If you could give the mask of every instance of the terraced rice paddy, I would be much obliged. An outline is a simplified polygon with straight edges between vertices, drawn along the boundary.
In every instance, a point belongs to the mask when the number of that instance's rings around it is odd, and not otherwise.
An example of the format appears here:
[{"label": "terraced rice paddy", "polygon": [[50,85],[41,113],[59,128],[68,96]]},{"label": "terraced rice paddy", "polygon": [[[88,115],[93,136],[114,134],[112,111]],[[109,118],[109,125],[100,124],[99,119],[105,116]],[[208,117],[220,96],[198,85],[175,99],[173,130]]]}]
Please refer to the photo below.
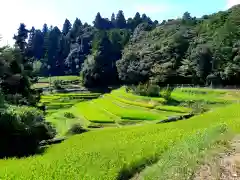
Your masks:
[{"label": "terraced rice paddy", "polygon": [[[173,156],[178,159],[182,157],[178,144],[184,143],[185,158],[192,157],[190,153],[195,153],[218,139],[220,135],[225,132],[224,128],[219,128],[219,126],[230,128],[235,132],[239,132],[240,128],[239,123],[240,119],[239,106],[234,104],[228,107],[220,108],[213,112],[209,112],[186,121],[179,121],[175,123],[161,124],[153,124],[138,126],[130,126],[122,128],[113,128],[90,132],[72,137],[61,144],[51,147],[44,155],[26,158],[20,160],[14,159],[4,160],[0,160],[0,179],[14,179],[17,177],[19,180],[24,179],[41,179],[45,180],[50,179],[67,179],[106,180],[123,179],[131,176],[136,170],[144,165],[150,165],[163,157],[162,161],[167,162],[171,164],[175,162],[175,159],[169,159],[167,154],[171,148],[176,147]],[[142,174],[142,178],[152,177],[157,180],[163,171],[166,175],[168,169],[162,169],[162,166],[155,166]],[[179,168],[189,168],[187,161],[181,161],[183,164]],[[192,151],[187,151],[189,147],[197,147]]]},{"label": "terraced rice paddy", "polygon": [[[186,179],[192,172],[203,150],[210,148],[215,143],[219,142],[228,137],[228,132],[232,134],[240,132],[240,105],[238,104],[239,92],[234,92],[203,89],[176,89],[172,94],[172,98],[177,105],[174,106],[169,104],[162,98],[152,98],[139,96],[126,92],[124,88],[113,91],[109,94],[88,93],[50,94],[42,96],[41,102],[48,106],[46,119],[51,122],[56,126],[58,132],[58,136],[64,136],[70,127],[75,124],[80,124],[86,128],[96,125],[100,125],[106,128],[95,130],[90,128],[90,132],[71,137],[61,144],[52,146],[42,155],[35,156],[21,159],[12,159],[0,160],[0,179],[39,179],[46,180],[51,179],[66,180],[70,179],[103,180],[126,180],[137,174],[137,179],[174,179]],[[155,123],[167,118],[191,113],[193,109],[189,106],[184,107],[179,105],[187,102],[193,103],[196,102],[211,103],[210,111],[196,116],[186,120],[163,124],[157,124]],[[143,170],[146,166],[150,166]]]},{"label": "terraced rice paddy", "polygon": [[[51,112],[52,113],[47,116],[47,120],[54,123],[57,127],[61,127],[60,134],[64,134],[70,126],[67,125],[71,125],[78,122],[78,123],[86,127],[90,126],[99,125],[99,124],[104,127],[109,125],[117,127],[121,125],[128,124],[147,123],[164,120],[170,117],[186,114],[191,112],[191,109],[183,107],[167,106],[162,104],[166,101],[162,98],[149,98],[135,95],[126,92],[124,88],[121,89],[115,90],[108,94],[101,95],[97,93],[81,94],[72,93],[64,94],[58,94],[43,96],[41,102],[46,104],[48,106],[48,110],[53,110],[51,109],[57,108],[55,113]],[[64,113],[59,111],[59,108],[63,108],[65,112],[71,113],[76,118],[71,118],[63,117]],[[56,119],[64,119],[65,122],[59,121]],[[65,131],[63,129],[62,125],[65,127]]]}]

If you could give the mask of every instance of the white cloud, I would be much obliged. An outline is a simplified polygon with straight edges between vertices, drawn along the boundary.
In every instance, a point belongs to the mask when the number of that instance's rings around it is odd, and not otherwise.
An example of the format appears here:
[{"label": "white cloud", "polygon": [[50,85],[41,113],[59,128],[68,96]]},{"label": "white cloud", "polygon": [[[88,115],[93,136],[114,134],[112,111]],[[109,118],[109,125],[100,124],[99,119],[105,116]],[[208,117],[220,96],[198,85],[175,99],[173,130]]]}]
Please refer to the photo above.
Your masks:
[{"label": "white cloud", "polygon": [[225,7],[229,8],[233,7],[232,6],[240,4],[240,0],[227,0],[227,6]]}]

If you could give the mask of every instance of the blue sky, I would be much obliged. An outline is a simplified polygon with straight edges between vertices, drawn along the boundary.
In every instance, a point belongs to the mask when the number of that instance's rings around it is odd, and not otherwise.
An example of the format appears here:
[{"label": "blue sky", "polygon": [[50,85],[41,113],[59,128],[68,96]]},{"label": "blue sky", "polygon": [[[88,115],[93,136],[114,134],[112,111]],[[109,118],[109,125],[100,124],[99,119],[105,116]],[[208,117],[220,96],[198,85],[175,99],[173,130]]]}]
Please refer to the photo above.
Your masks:
[{"label": "blue sky", "polygon": [[188,11],[194,16],[200,17],[205,14],[213,13],[221,10],[225,10],[233,5],[240,4],[240,0],[114,0],[100,0],[102,1],[94,0],[1,0],[0,15],[0,19],[1,25],[0,30],[0,34],[3,38],[2,43],[6,44],[7,43],[12,44],[13,42],[12,38],[14,33],[16,33],[18,27],[21,22],[25,23],[28,29],[35,25],[35,28],[41,28],[45,22],[49,25],[58,26],[61,30],[64,20],[67,18],[73,23],[76,17],[80,18],[84,22],[92,23],[97,12],[100,12],[103,17],[110,17],[113,11],[117,14],[118,10],[123,10],[126,18],[134,16],[135,12],[145,13],[152,18],[160,21],[171,18],[181,17],[184,12]]}]

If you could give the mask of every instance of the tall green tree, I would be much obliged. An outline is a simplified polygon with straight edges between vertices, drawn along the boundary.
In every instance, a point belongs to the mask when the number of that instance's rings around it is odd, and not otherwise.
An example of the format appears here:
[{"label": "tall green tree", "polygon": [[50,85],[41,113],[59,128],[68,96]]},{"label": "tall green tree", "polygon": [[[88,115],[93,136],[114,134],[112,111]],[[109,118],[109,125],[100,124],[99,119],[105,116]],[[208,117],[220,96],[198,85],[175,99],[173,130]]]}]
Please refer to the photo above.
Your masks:
[{"label": "tall green tree", "polygon": [[94,21],[93,22],[95,28],[99,29],[103,29],[103,23],[102,25],[103,20],[101,19],[103,19],[99,11],[96,16]]},{"label": "tall green tree", "polygon": [[197,74],[200,79],[200,82],[205,84],[207,76],[211,73],[212,69],[212,53],[209,47],[204,45],[197,49],[195,57],[192,58],[196,58],[197,66]]},{"label": "tall green tree", "polygon": [[116,27],[116,18],[114,13],[112,13],[111,18],[111,22],[113,27]]},{"label": "tall green tree", "polygon": [[85,86],[90,87],[103,86],[111,84],[115,82],[118,77],[117,78],[116,67],[114,70],[114,63],[109,54],[111,54],[111,42],[108,37],[107,33],[104,31],[100,31],[96,33],[93,41],[92,54],[85,60],[82,71],[81,72],[83,78],[83,82]]},{"label": "tall green tree", "polygon": [[81,20],[78,18],[76,18],[73,24],[73,26],[69,33],[69,37],[68,37],[72,42],[76,42],[76,38],[77,38],[81,30],[83,25],[82,24]]},{"label": "tall green tree", "polygon": [[59,65],[58,61],[59,55],[59,51],[61,35],[61,32],[58,27],[54,27],[50,33],[49,32],[48,47],[48,59],[47,64],[49,68],[50,66],[49,73],[49,74],[54,75],[58,75],[59,71],[58,72]]},{"label": "tall green tree", "polygon": [[69,33],[72,27],[72,26],[69,20],[67,19],[66,19],[63,25],[62,34],[65,36]]},{"label": "tall green tree", "polygon": [[116,17],[116,28],[122,29],[126,28],[126,20],[124,16],[124,14],[122,10],[119,10],[119,11]]},{"label": "tall green tree", "polygon": [[27,30],[25,24],[21,23],[19,29],[18,28],[18,32],[15,36],[14,34],[15,44],[17,46],[18,46],[22,54],[26,53],[25,52],[26,46],[27,45],[26,41],[28,37],[29,30]]},{"label": "tall green tree", "polygon": [[35,33],[35,29],[33,26],[32,28],[29,32],[29,36],[27,45],[26,56],[30,58],[34,56],[33,48],[33,44]]}]

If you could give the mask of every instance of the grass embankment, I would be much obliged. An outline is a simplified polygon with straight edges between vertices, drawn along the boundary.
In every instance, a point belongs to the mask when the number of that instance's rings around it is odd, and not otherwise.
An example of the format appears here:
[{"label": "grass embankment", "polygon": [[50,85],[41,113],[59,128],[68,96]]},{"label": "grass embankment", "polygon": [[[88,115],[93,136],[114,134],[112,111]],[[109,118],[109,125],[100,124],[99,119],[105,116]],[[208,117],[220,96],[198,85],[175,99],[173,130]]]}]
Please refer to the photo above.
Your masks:
[{"label": "grass embankment", "polygon": [[[15,159],[0,160],[0,178],[5,179],[65,179],[84,179],[109,180],[118,178],[125,174],[131,174],[135,172],[138,167],[155,162],[165,154],[172,147],[183,140],[197,133],[202,134],[206,132],[205,128],[211,128],[223,123],[235,132],[240,132],[240,119],[239,104],[235,104],[223,108],[219,108],[201,115],[192,118],[186,121],[180,121],[172,123],[157,125],[153,124],[141,126],[132,126],[121,128],[117,128],[94,131],[72,137],[61,144],[51,147],[44,155],[40,156],[31,157],[19,160]],[[190,147],[193,141],[186,141]],[[200,143],[201,138],[194,139]],[[176,160],[165,158],[172,162]],[[119,175],[120,171],[123,174]]]},{"label": "grass embankment", "polygon": [[201,162],[205,157],[208,154],[214,149],[220,150],[221,149],[223,150],[229,148],[229,140],[232,136],[232,134],[224,123],[223,125],[218,125],[214,127],[206,129],[203,131],[190,136],[185,138],[174,146],[162,154],[158,162],[153,165],[146,167],[147,164],[144,164],[145,169],[139,173],[135,173],[133,178],[130,179],[134,180],[163,180],[167,179],[176,180],[181,180],[192,179],[192,178]]}]

